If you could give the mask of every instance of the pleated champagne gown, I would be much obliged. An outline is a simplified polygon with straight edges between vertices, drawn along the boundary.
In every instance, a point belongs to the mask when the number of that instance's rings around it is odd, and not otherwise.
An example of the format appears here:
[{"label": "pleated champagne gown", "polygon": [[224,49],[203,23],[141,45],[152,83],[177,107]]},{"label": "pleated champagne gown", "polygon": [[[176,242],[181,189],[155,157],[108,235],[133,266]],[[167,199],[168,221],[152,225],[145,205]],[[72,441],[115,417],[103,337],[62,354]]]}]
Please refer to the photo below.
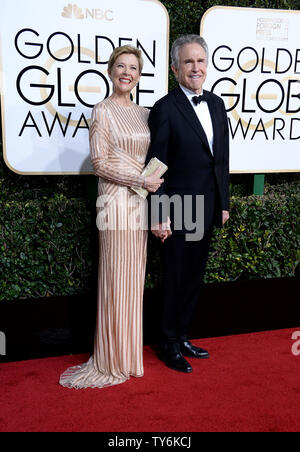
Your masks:
[{"label": "pleated champagne gown", "polygon": [[99,178],[97,208],[97,223],[99,231],[98,311],[93,354],[86,363],[68,369],[60,376],[60,385],[71,388],[99,388],[123,383],[132,376],[143,377],[143,345],[142,310],[146,257],[147,234],[145,201],[128,187],[141,187],[145,181],[141,175],[150,141],[150,136],[147,123],[149,110],[134,104],[124,108],[108,98],[95,106],[93,110],[90,131],[90,149],[92,162],[95,173]]}]

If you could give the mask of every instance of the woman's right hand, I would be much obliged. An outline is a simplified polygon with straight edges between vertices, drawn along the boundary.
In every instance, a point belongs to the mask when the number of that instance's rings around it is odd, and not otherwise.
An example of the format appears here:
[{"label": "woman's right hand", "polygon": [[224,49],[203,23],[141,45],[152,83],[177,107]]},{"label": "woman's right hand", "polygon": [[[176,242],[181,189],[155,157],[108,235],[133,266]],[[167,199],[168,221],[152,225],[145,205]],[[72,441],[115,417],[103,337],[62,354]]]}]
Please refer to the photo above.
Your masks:
[{"label": "woman's right hand", "polygon": [[159,174],[160,170],[160,168],[157,168],[155,172],[151,175],[146,177],[145,179],[145,183],[144,185],[146,189],[150,192],[156,192],[160,186],[164,181],[164,179],[160,178]]}]

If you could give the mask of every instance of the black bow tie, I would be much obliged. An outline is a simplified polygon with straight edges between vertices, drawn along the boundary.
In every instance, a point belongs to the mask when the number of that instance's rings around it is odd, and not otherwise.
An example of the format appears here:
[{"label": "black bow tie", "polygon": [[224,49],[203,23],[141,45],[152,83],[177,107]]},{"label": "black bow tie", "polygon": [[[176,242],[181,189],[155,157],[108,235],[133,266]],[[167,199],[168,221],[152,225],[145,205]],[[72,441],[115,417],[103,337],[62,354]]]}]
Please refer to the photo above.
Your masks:
[{"label": "black bow tie", "polygon": [[197,105],[201,103],[201,101],[206,101],[207,99],[206,100],[206,96],[204,93],[203,95],[195,96],[192,98],[192,100],[195,106],[196,105]]}]

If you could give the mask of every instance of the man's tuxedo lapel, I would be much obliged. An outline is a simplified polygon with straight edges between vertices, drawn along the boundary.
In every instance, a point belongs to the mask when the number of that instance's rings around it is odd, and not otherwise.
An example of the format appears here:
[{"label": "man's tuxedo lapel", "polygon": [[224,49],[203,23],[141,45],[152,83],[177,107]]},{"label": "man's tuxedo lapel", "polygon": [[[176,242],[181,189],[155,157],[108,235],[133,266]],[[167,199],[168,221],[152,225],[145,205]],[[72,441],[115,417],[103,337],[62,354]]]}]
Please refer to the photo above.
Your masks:
[{"label": "man's tuxedo lapel", "polygon": [[183,92],[179,86],[174,92],[175,96],[175,104],[192,128],[194,129],[209,152],[211,154],[209,145],[206,134],[192,106],[186,96]]},{"label": "man's tuxedo lapel", "polygon": [[212,122],[213,130],[214,143],[213,148],[214,156],[216,155],[218,148],[218,144],[217,146],[218,140],[218,134],[219,128],[217,122],[217,116],[216,112],[215,103],[212,96],[211,96],[209,91],[205,91],[205,92],[207,96],[207,102]]}]

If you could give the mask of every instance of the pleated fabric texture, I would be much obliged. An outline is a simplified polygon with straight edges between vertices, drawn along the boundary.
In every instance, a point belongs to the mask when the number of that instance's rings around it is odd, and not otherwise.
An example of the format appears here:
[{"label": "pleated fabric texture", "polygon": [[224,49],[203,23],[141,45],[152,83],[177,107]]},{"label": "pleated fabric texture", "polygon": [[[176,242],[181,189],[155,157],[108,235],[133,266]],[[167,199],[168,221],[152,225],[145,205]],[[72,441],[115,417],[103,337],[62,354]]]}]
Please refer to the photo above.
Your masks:
[{"label": "pleated fabric texture", "polygon": [[124,382],[132,376],[143,377],[143,342],[142,311],[147,245],[146,205],[144,200],[133,192],[129,187],[142,187],[144,180],[141,175],[150,141],[150,135],[147,123],[149,111],[135,104],[124,108],[108,98],[95,106],[92,113],[90,132],[90,153],[95,175],[99,177],[97,207],[97,224],[99,233],[98,311],[93,354],[86,363],[67,369],[60,377],[60,385],[70,388],[99,388],[116,385]]}]

